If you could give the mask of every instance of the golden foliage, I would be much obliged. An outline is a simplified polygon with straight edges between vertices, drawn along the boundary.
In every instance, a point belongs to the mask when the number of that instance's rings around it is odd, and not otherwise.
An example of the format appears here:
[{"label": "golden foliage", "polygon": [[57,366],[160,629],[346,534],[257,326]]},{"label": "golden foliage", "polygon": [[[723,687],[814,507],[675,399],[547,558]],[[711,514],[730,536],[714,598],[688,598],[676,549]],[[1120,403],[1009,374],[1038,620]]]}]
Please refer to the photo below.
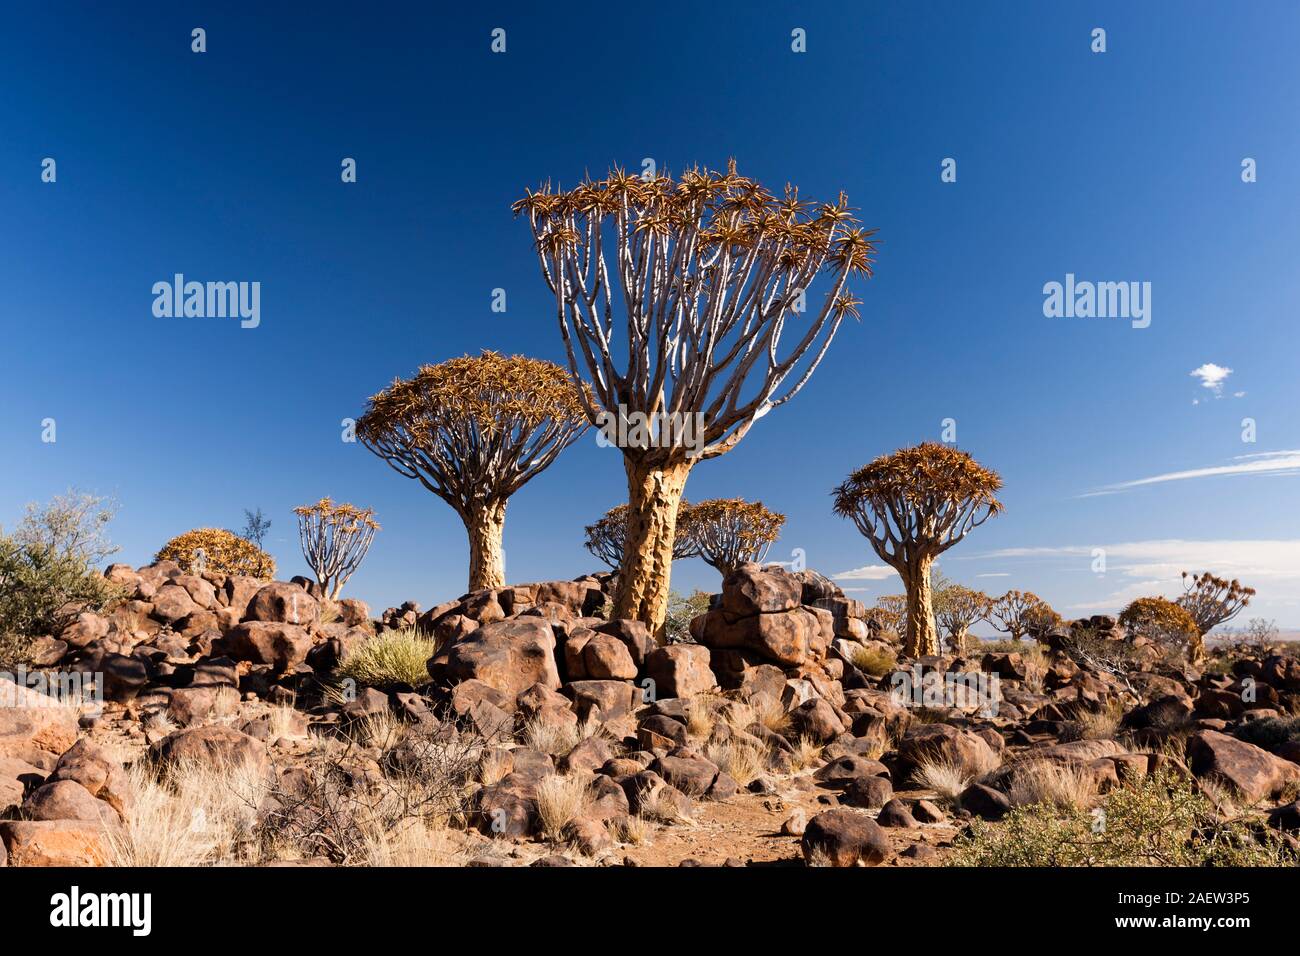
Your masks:
[{"label": "golden foliage", "polygon": [[343,533],[354,533],[366,528],[379,531],[380,526],[374,519],[373,509],[362,509],[348,503],[342,503],[335,505],[330,497],[324,497],[315,504],[296,507],[293,512],[301,518],[322,522],[333,526]]},{"label": "golden foliage", "polygon": [[173,560],[187,573],[198,573],[203,570],[217,573],[246,575],[263,579],[271,579],[275,573],[276,566],[273,558],[250,542],[226,530],[211,528],[201,528],[186,532],[168,541],[155,557],[154,561]]},{"label": "golden foliage", "polygon": [[582,400],[567,371],[554,363],[519,355],[507,357],[485,349],[478,357],[464,356],[433,365],[422,365],[410,380],[396,379],[391,386],[372,397],[366,412],[358,422],[358,435],[375,437],[394,429],[404,429],[413,439],[430,441],[437,428],[471,421],[483,437],[498,435],[511,428],[533,429],[551,419],[585,423],[586,415]]},{"label": "golden foliage", "polygon": [[1119,622],[1133,636],[1143,637],[1163,645],[1185,646],[1197,642],[1201,634],[1193,618],[1183,607],[1162,597],[1143,597],[1133,601],[1120,613]]},{"label": "golden foliage", "polygon": [[663,237],[687,231],[698,224],[698,241],[703,249],[722,249],[737,254],[763,245],[771,249],[785,267],[820,256],[848,271],[871,275],[875,231],[860,229],[842,192],[834,203],[817,204],[799,200],[797,188],[789,184],[780,200],[755,181],[738,173],[733,159],[724,173],[697,167],[685,170],[676,180],[666,173],[646,179],[615,166],[602,181],[588,179],[569,191],[553,190],[549,182],[527,193],[511,207],[516,214],[525,214],[534,222],[539,245],[553,254],[582,242],[581,232],[573,224],[578,217],[598,219],[611,215],[629,215],[634,231]]},{"label": "golden foliage", "polygon": [[[926,442],[878,458],[854,472],[834,493],[834,510],[841,516],[850,517],[865,507],[885,509],[892,507],[915,513],[918,518],[935,517],[961,509],[984,508],[990,514],[998,514],[1003,508],[995,496],[1003,484],[995,471],[980,466],[969,453],[938,443]],[[924,523],[915,528],[920,533],[925,533]]]},{"label": "golden foliage", "polygon": [[516,490],[546,467],[588,427],[589,394],[579,391],[567,371],[556,364],[523,356],[505,356],[486,350],[477,357],[466,356],[423,367],[410,380],[399,380],[370,399],[366,410],[357,423],[356,434],[363,444],[405,477],[416,478],[466,518],[480,514],[489,503],[503,503]]},{"label": "golden foliage", "polygon": [[760,502],[749,502],[740,498],[707,500],[692,506],[684,506],[678,520],[678,536],[688,539],[696,553],[725,576],[746,561],[761,561],[779,534],[786,516],[769,510]]}]

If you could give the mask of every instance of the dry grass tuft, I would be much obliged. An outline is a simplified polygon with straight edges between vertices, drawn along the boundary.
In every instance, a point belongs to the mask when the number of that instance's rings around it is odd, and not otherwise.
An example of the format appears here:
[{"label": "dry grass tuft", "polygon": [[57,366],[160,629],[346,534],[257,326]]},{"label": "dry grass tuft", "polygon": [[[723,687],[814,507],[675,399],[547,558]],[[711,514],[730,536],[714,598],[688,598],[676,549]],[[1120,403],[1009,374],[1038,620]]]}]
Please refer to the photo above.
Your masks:
[{"label": "dry grass tuft", "polygon": [[1063,809],[1070,809],[1090,806],[1096,799],[1098,795],[1094,779],[1086,771],[1071,764],[1044,760],[1037,760],[1013,769],[1007,794],[1013,807],[1047,804]]},{"label": "dry grass tuft", "polygon": [[936,758],[937,759],[922,759],[913,773],[914,782],[919,786],[934,791],[941,800],[951,805],[955,805],[961,793],[970,785],[974,778],[952,762]]},{"label": "dry grass tuft", "polygon": [[156,766],[141,760],[127,769],[128,804],[130,808],[124,825],[107,833],[108,866],[154,867],[199,866],[238,862],[257,862],[249,839],[256,820],[256,809],[266,793],[266,781],[261,771],[242,764],[232,766],[185,762],[170,764],[165,778],[160,779]]},{"label": "dry grass tuft", "polygon": [[538,813],[545,835],[551,839],[558,840],[565,826],[583,814],[592,802],[591,781],[589,776],[574,773],[565,775],[553,774],[544,777],[537,787],[537,803]]},{"label": "dry grass tuft", "polygon": [[705,753],[706,757],[734,779],[741,788],[746,787],[765,772],[769,766],[764,750],[752,744],[741,742],[733,739],[711,744],[706,747]]},{"label": "dry grass tuft", "polygon": [[793,751],[789,756],[789,763],[793,772],[798,772],[818,765],[824,749],[823,745],[817,743],[809,737],[801,735],[793,744]]}]

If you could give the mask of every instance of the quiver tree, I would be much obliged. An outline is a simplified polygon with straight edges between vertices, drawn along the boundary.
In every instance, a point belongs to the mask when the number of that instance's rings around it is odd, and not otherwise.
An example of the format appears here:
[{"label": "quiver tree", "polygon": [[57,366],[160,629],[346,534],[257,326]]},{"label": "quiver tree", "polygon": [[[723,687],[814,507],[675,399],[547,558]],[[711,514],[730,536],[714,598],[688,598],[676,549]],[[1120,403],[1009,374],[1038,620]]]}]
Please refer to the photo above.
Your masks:
[{"label": "quiver tree", "polygon": [[878,458],[855,472],[834,493],[834,510],[840,516],[850,518],[881,559],[895,569],[903,580],[908,602],[905,626],[904,654],[918,657],[939,652],[932,602],[930,571],[937,557],[964,538],[974,528],[1001,511],[1002,505],[995,496],[1002,483],[998,474],[979,465],[968,453],[940,444],[927,442]]},{"label": "quiver tree", "polygon": [[883,595],[877,601],[876,605],[868,610],[866,619],[873,639],[881,639],[881,633],[887,631],[892,632],[896,637],[902,632],[906,615],[907,599],[905,594]]},{"label": "quiver tree", "polygon": [[366,411],[357,423],[356,433],[364,445],[402,475],[416,480],[451,506],[461,518],[469,537],[469,591],[505,585],[502,536],[508,497],[543,470],[588,427],[584,399],[564,369],[552,363],[522,356],[506,357],[486,350],[478,357],[467,356],[420,368],[411,380],[399,380],[370,399]]},{"label": "quiver tree", "polygon": [[1031,633],[1032,626],[1042,617],[1041,606],[1045,606],[1045,602],[1034,593],[1011,590],[991,601],[985,619],[997,630],[1008,635],[1014,641],[1019,641],[1027,634]]},{"label": "quiver tree", "polygon": [[937,624],[946,632],[950,646],[955,652],[962,653],[971,626],[983,619],[990,605],[990,598],[981,591],[953,583],[934,590],[934,610]]},{"label": "quiver tree", "polygon": [[1200,632],[1191,614],[1178,604],[1161,597],[1145,597],[1136,599],[1120,613],[1119,622],[1126,630],[1131,638],[1140,637],[1151,641],[1166,651],[1186,653],[1189,659],[1196,660],[1203,652]]},{"label": "quiver tree", "polygon": [[737,498],[708,500],[687,508],[685,516],[685,526],[678,538],[687,538],[701,558],[725,577],[745,562],[761,562],[778,536],[786,516],[766,509],[761,502],[750,502]]},{"label": "quiver tree", "polygon": [[347,503],[335,505],[328,496],[313,504],[295,508],[302,551],[305,560],[328,599],[333,600],[337,598],[343,586],[363,561],[379,527],[372,509],[361,509]]},{"label": "quiver tree", "polygon": [[[689,472],[698,460],[720,456],[736,446],[756,420],[795,396],[818,366],[845,315],[858,316],[847,282],[851,273],[871,274],[872,233],[858,228],[842,193],[835,203],[817,205],[801,200],[792,185],[778,199],[753,180],[740,176],[732,162],[725,173],[692,168],[675,180],[666,174],[643,178],[615,168],[601,181],[587,181],[566,192],[544,186],[513,205],[530,223],[544,280],[552,293],[571,372],[591,385],[584,399],[589,419],[623,452],[629,492],[629,521],[615,609],[617,617],[642,620],[660,634],[666,613],[679,504]],[[813,304],[810,288],[824,274],[827,288],[819,304]]]},{"label": "quiver tree", "polygon": [[1045,601],[1041,599],[1029,606],[1022,616],[1022,621],[1026,634],[1041,643],[1047,643],[1049,635],[1063,624],[1063,618]]},{"label": "quiver tree", "polygon": [[[586,549],[616,572],[622,564],[630,508],[625,504],[614,507],[594,524],[585,527]],[[673,560],[696,557],[693,541],[685,534],[676,536],[673,552]],[[681,511],[688,511],[690,507],[684,500],[681,504]]]},{"label": "quiver tree", "polygon": [[[1256,593],[1255,589],[1243,586],[1237,579],[1229,581],[1207,572],[1196,574],[1182,573],[1184,592],[1175,602],[1190,614],[1201,637],[1214,628],[1230,620],[1249,604],[1251,599]],[[1203,651],[1203,642],[1198,640],[1194,649],[1194,659],[1199,659]]]}]

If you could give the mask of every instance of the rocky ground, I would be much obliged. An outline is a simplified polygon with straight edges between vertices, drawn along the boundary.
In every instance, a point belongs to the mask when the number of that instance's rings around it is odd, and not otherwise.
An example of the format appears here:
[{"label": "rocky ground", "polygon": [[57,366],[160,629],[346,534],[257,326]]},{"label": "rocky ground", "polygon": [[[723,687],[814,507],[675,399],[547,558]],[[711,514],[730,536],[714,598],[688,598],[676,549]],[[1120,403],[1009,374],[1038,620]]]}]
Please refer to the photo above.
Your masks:
[{"label": "rocky ground", "polygon": [[[325,602],[309,581],[272,582],[210,573],[192,575],[167,562],[138,569],[116,564],[106,572],[129,596],[109,614],[82,613],[62,634],[37,641],[33,657],[43,673],[102,675],[105,704],[97,714],[0,682],[0,865],[166,864],[731,865],[929,865],[953,862],[974,820],[1000,827],[1014,808],[1047,803],[1085,807],[1155,774],[1177,777],[1287,851],[1300,824],[1300,736],[1289,716],[1300,711],[1300,660],[1287,654],[1236,651],[1194,668],[1125,636],[1109,617],[1081,621],[1024,650],[899,660],[894,637],[877,629],[866,609],[817,573],[746,565],[726,579],[710,610],[690,623],[691,639],[659,647],[640,622],[605,619],[610,583],[606,575],[476,592],[426,611],[410,604],[373,616],[360,601]],[[392,631],[428,663],[418,679],[367,686],[338,681],[339,662]],[[977,695],[953,696],[944,686],[978,688]]]}]

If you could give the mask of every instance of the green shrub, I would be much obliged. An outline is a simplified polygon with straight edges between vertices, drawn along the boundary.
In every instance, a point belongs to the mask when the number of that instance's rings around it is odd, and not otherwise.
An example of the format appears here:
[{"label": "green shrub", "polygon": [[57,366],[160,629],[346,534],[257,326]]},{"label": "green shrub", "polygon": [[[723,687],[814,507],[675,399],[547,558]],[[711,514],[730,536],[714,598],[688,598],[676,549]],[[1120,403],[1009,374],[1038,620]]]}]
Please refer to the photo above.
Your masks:
[{"label": "green shrub", "polygon": [[226,530],[211,528],[201,528],[186,532],[168,541],[156,555],[155,561],[174,560],[186,573],[197,573],[203,570],[224,574],[241,574],[263,579],[271,579],[275,573],[276,566],[273,558],[250,542]]},{"label": "green shrub", "polygon": [[707,592],[697,590],[687,597],[675,591],[671,591],[665,624],[665,637],[670,642],[690,641],[689,625],[692,619],[707,612],[709,608],[710,596]]},{"label": "green shrub", "polygon": [[56,498],[43,508],[31,506],[13,536],[0,532],[0,663],[9,666],[25,662],[31,639],[45,635],[57,635],[81,610],[102,611],[123,596],[121,590],[102,576],[94,564],[116,550],[103,538],[103,529],[112,516],[112,509],[100,498],[72,493]]},{"label": "green shrub", "polygon": [[1003,866],[1061,867],[1066,866],[1296,866],[1300,859],[1273,831],[1252,829],[1244,820],[1220,818],[1211,802],[1186,778],[1163,772],[1109,792],[1097,809],[1039,804],[1014,809],[999,824],[977,820],[954,842],[955,852],[948,865],[980,867]]},{"label": "green shrub", "polygon": [[427,683],[429,679],[426,663],[437,651],[437,644],[417,628],[402,628],[385,631],[366,640],[344,658],[335,670],[335,678],[340,681],[351,680],[360,686],[388,690],[401,685],[417,686]]},{"label": "green shrub", "polygon": [[1300,717],[1266,717],[1240,725],[1234,733],[1239,739],[1271,751],[1291,740],[1300,738]]}]

